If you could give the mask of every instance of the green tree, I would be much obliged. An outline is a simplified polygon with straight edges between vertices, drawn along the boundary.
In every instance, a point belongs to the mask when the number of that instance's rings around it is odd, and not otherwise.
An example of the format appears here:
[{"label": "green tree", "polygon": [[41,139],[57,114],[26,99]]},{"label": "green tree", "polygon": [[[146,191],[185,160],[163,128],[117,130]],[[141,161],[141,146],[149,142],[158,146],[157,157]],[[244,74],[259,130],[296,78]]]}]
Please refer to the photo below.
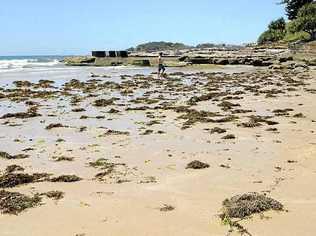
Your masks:
[{"label": "green tree", "polygon": [[268,30],[261,34],[258,40],[258,43],[261,44],[271,42],[275,42],[281,40],[285,37],[286,33],[286,23],[284,19],[285,18],[280,18],[276,20],[271,22],[268,27]]},{"label": "green tree", "polygon": [[284,18],[282,17],[276,20],[271,22],[268,27],[269,30],[273,30],[284,31],[286,30],[286,23]]},{"label": "green tree", "polygon": [[281,3],[281,4],[285,4],[285,7],[287,15],[290,21],[296,19],[300,8],[301,8],[306,4],[312,3],[314,1],[312,0],[282,0]]},{"label": "green tree", "polygon": [[299,11],[296,19],[291,22],[291,31],[303,31],[307,33],[311,36],[311,39],[316,39],[316,2],[308,4],[307,4],[302,7]]}]

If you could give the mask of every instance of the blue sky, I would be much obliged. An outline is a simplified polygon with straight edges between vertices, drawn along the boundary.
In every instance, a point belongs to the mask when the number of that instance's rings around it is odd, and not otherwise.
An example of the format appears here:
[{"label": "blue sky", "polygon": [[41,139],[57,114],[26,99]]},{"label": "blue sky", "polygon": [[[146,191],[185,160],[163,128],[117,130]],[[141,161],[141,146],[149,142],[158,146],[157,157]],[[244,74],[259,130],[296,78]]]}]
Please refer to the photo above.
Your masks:
[{"label": "blue sky", "polygon": [[92,49],[124,49],[148,41],[175,41],[193,45],[203,42],[228,43],[243,43],[255,41],[260,33],[264,30],[270,21],[284,15],[283,6],[276,4],[281,0],[154,0],[31,0],[2,0],[0,11],[1,36],[0,41],[0,55],[88,54]]}]

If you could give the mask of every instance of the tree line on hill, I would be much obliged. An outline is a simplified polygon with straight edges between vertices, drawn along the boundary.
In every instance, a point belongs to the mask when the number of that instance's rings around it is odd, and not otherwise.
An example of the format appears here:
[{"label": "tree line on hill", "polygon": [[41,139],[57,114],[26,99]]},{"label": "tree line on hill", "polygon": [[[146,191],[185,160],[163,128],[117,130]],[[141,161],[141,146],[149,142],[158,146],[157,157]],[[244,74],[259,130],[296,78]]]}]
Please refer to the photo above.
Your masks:
[{"label": "tree line on hill", "polygon": [[176,50],[191,49],[198,48],[196,49],[215,48],[239,48],[242,46],[225,44],[205,43],[199,44],[195,46],[192,46],[186,45],[182,43],[176,43],[160,41],[161,42],[152,42],[144,43],[139,45],[134,48],[134,47],[127,49],[129,51],[136,51],[140,52],[141,51],[149,52],[153,52],[169,50]]},{"label": "tree line on hill", "polygon": [[286,5],[285,6],[286,13],[289,21],[288,22],[282,17],[278,19],[273,21],[268,25],[268,29],[259,36],[258,43],[262,44],[282,41],[287,42],[316,40],[316,4],[315,0],[283,0],[279,3]]}]

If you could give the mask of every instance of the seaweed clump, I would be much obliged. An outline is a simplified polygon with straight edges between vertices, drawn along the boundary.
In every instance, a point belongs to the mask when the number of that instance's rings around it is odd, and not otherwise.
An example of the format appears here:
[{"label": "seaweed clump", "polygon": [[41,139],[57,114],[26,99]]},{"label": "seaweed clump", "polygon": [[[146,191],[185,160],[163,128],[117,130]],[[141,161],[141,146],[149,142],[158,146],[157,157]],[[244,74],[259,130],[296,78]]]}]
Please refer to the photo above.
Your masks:
[{"label": "seaweed clump", "polygon": [[37,173],[30,175],[31,174],[21,173],[5,173],[4,175],[0,176],[0,188],[10,188],[24,184],[32,183],[35,182],[39,182],[46,179],[49,175],[50,174],[42,173]]},{"label": "seaweed clump", "polygon": [[63,198],[64,196],[64,192],[58,191],[48,191],[50,192],[43,193],[40,195],[45,196],[54,200],[59,200]]},{"label": "seaweed clump", "polygon": [[45,128],[48,130],[50,130],[54,128],[58,128],[67,127],[60,123],[53,123],[49,125]]},{"label": "seaweed clump", "polygon": [[98,173],[95,177],[100,180],[101,179],[106,176],[113,174],[115,171],[116,173],[116,167],[121,166],[126,167],[126,164],[122,163],[112,163],[107,161],[109,160],[102,158],[99,159],[93,162],[91,162],[88,164],[92,167],[97,168],[102,170],[102,172]]},{"label": "seaweed clump", "polygon": [[5,172],[10,173],[12,173],[18,171],[24,171],[24,168],[18,165],[13,164],[15,165],[10,165],[6,167]]},{"label": "seaweed clump", "polygon": [[12,214],[16,215],[29,208],[32,208],[38,206],[41,202],[41,198],[37,195],[32,196],[34,197],[30,197],[20,193],[14,192],[9,192],[1,189],[0,194],[0,209],[3,214]]},{"label": "seaweed clump", "polygon": [[60,175],[62,176],[55,177],[50,179],[51,182],[76,182],[81,180],[83,179],[75,175]]},{"label": "seaweed clump", "polygon": [[36,107],[32,107],[28,109],[27,112],[8,113],[3,115],[0,119],[14,118],[19,119],[24,119],[38,117],[42,115],[38,113],[37,114],[37,109]]},{"label": "seaweed clump", "polygon": [[101,137],[103,137],[113,135],[127,135],[131,134],[127,131],[123,131],[113,130],[110,129],[102,135],[98,136]]},{"label": "seaweed clump", "polygon": [[0,158],[9,159],[7,160],[18,159],[24,159],[29,157],[29,155],[23,154],[12,155],[6,152],[0,151]]},{"label": "seaweed clump", "polygon": [[175,210],[175,207],[174,207],[170,205],[164,204],[164,206],[159,209],[159,210],[163,212],[167,212]]},{"label": "seaweed clump", "polygon": [[217,127],[213,128],[212,128],[210,132],[212,134],[216,133],[221,134],[227,132],[226,129],[221,128]]},{"label": "seaweed clump", "polygon": [[69,161],[69,162],[74,160],[75,158],[74,157],[62,156],[54,156],[52,159],[57,162],[68,161]]},{"label": "seaweed clump", "polygon": [[201,161],[196,160],[194,161],[193,161],[188,164],[187,163],[186,169],[202,169],[209,168],[210,166],[209,164],[201,162]]},{"label": "seaweed clump", "polygon": [[249,217],[255,214],[262,213],[271,210],[280,211],[284,211],[284,206],[278,201],[266,196],[266,195],[254,192],[252,193],[248,193],[240,195],[236,195],[229,199],[225,199],[222,204],[223,205],[222,212],[219,216],[224,224],[229,225],[232,232],[235,228],[241,234],[251,235],[239,222],[247,217]]},{"label": "seaweed clump", "polygon": [[283,205],[279,202],[265,195],[257,193],[245,193],[247,194],[237,195],[229,199],[223,200],[223,214],[231,218],[238,218],[242,219],[246,217],[250,216],[256,213],[259,213],[270,210],[282,211],[284,209]]},{"label": "seaweed clump", "polygon": [[229,134],[221,138],[225,140],[236,139],[236,136],[232,134]]},{"label": "seaweed clump", "polygon": [[205,123],[214,121],[209,117],[213,117],[217,115],[216,113],[205,111],[199,111],[192,109],[184,109],[184,110],[180,112],[186,112],[186,114],[184,114],[178,117],[178,119],[182,119],[186,120],[183,125],[183,129],[189,128],[190,127],[196,123],[200,122],[201,123]]},{"label": "seaweed clump", "polygon": [[116,98],[113,98],[109,99],[99,99],[95,101],[93,105],[97,107],[105,107],[107,106],[114,105],[114,101],[118,100],[120,100]]}]

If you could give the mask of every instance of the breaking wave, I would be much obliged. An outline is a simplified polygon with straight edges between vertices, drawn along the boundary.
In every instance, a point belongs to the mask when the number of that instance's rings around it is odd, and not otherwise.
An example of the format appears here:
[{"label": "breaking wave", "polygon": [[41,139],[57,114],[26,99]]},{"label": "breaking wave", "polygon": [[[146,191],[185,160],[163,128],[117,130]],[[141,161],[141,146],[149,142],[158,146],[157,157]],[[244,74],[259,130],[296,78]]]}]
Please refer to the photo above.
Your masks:
[{"label": "breaking wave", "polygon": [[19,70],[36,68],[55,67],[62,65],[63,64],[59,61],[63,59],[61,58],[52,58],[48,57],[34,58],[20,58],[10,57],[12,58],[6,57],[0,57],[0,71]]}]

